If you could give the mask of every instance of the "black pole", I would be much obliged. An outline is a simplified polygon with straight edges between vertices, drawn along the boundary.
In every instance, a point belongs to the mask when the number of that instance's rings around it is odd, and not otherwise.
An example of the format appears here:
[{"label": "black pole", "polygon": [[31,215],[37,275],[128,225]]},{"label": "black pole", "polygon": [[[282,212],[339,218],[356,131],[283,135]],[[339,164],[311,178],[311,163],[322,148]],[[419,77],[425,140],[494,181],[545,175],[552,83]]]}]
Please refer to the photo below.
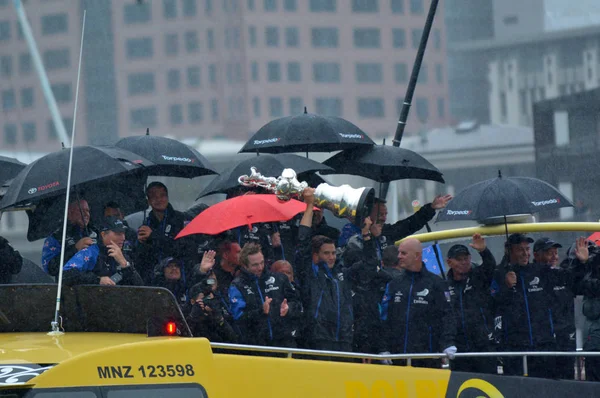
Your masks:
[{"label": "black pole", "polygon": [[[431,0],[429,11],[427,16],[418,50],[405,96],[403,105],[393,140],[393,146],[399,147],[403,136],[418,78],[422,62],[424,56],[437,8],[439,0]],[[389,181],[382,186],[383,190],[380,194],[380,197],[386,198],[389,187]]]}]

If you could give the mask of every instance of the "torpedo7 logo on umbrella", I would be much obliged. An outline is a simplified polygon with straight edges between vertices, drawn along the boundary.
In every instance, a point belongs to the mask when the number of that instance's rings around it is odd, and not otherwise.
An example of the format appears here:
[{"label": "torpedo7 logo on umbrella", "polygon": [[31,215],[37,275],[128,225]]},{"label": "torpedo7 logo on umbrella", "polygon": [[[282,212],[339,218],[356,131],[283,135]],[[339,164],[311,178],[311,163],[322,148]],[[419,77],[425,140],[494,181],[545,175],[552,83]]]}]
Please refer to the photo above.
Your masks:
[{"label": "torpedo7 logo on umbrella", "polygon": [[259,140],[254,140],[253,144],[256,145],[260,145],[274,143],[278,142],[281,139],[279,138],[273,138],[269,139]]},{"label": "torpedo7 logo on umbrella", "polygon": [[194,163],[194,159],[192,159],[185,157],[178,157],[163,155],[161,155],[164,160],[171,161],[177,161],[190,163]]},{"label": "torpedo7 logo on umbrella", "polygon": [[361,134],[349,134],[339,133],[339,134],[342,138],[351,139],[362,139],[365,137]]},{"label": "torpedo7 logo on umbrella", "polygon": [[553,199],[538,201],[532,201],[531,203],[535,206],[537,207],[542,206],[553,204],[558,204],[560,203],[560,199],[556,198],[557,199]]},{"label": "torpedo7 logo on umbrella", "polygon": [[37,187],[30,188],[28,191],[28,193],[32,195],[33,194],[37,193],[39,191],[44,191],[48,189],[57,187],[61,184],[57,181],[51,183]]},{"label": "torpedo7 logo on umbrella", "polygon": [[447,215],[469,215],[473,212],[470,210],[457,210],[455,211],[451,210],[447,210]]}]

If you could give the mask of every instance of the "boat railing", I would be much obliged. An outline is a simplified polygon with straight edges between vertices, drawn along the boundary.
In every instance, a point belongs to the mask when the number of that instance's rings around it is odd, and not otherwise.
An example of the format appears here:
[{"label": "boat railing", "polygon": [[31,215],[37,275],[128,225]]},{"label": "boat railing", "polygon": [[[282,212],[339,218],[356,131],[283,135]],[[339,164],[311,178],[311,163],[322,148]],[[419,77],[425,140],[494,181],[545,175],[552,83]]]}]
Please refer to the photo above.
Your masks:
[{"label": "boat railing", "polygon": [[[448,358],[448,355],[443,353],[419,353],[397,354],[376,354],[319,350],[278,347],[273,347],[224,343],[211,343],[211,347],[222,350],[245,351],[259,353],[284,354],[288,359],[297,356],[347,358],[356,359],[368,359],[376,361],[393,360],[406,360],[406,366],[411,366],[412,360],[419,359],[439,359]],[[467,352],[463,353],[457,352],[453,357],[458,358],[491,357],[522,357],[523,365],[523,375],[528,376],[528,357],[572,357],[576,358],[587,357],[600,357],[600,351],[514,351],[506,352],[494,351],[492,352]]]}]

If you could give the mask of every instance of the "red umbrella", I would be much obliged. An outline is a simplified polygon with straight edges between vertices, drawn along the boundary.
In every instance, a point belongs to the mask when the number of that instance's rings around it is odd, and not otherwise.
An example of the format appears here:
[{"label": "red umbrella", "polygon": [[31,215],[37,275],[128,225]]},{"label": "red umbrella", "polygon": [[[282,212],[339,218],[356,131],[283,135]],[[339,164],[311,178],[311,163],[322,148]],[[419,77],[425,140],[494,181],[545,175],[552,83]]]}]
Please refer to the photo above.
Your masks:
[{"label": "red umbrella", "polygon": [[587,238],[588,241],[596,243],[599,241],[600,241],[600,232],[595,232]]},{"label": "red umbrella", "polygon": [[210,207],[197,216],[177,235],[176,239],[193,234],[200,234],[215,235],[240,226],[249,226],[258,223],[285,221],[289,220],[306,209],[306,204],[294,199],[287,201],[280,201],[275,194],[257,194],[255,195],[245,195],[226,200]]}]

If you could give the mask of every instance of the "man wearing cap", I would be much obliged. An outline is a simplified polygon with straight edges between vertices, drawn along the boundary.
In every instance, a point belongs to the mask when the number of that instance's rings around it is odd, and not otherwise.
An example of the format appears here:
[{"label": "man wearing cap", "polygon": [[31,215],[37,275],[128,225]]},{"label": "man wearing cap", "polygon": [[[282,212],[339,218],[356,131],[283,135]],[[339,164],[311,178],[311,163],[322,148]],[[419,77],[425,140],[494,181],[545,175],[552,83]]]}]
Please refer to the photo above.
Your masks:
[{"label": "man wearing cap", "polygon": [[[507,266],[499,270],[502,274],[495,277],[494,296],[498,304],[502,319],[505,341],[504,347],[506,351],[556,351],[555,331],[554,327],[555,317],[552,312],[552,308],[554,300],[554,290],[555,276],[547,264],[529,263],[529,246],[534,240],[522,234],[511,234],[508,239],[506,245]],[[530,357],[528,361],[528,375],[535,377],[557,378],[555,358],[550,357]],[[510,375],[523,375],[522,357],[509,357],[504,359],[504,373]],[[578,253],[578,260],[584,264],[587,260],[583,253]]]},{"label": "man wearing cap", "polygon": [[[552,304],[552,309],[557,349],[559,351],[576,351],[576,329],[574,315],[574,301],[575,297],[572,274],[569,272],[575,258],[573,251],[573,258],[567,259],[559,267],[559,258],[558,249],[563,246],[548,237],[542,237],[534,242],[534,258],[536,263],[545,265],[550,268],[554,283],[552,287],[554,296]],[[574,357],[556,357],[556,372],[558,378],[572,380],[574,377]]]},{"label": "man wearing cap", "polygon": [[[493,278],[496,265],[495,258],[487,247],[484,238],[479,234],[474,234],[470,246],[479,253],[483,261],[481,265],[472,264],[471,254],[467,246],[460,244],[455,245],[450,248],[447,255],[449,290],[457,326],[456,345],[459,352],[484,352],[491,351],[490,342],[492,335],[492,326],[491,297],[489,293],[489,287]],[[457,358],[451,361],[452,370],[469,372],[496,373],[495,358],[477,357],[479,358]]]},{"label": "man wearing cap", "polygon": [[123,244],[125,240],[125,232],[126,228],[122,221],[114,217],[108,217],[103,220],[100,229],[100,238],[98,242],[77,252],[74,256],[67,261],[64,267],[63,280],[65,285],[92,284],[97,284],[110,286],[119,285],[143,285],[143,281],[131,262],[122,251]]},{"label": "man wearing cap", "polygon": [[187,288],[185,272],[182,269],[183,266],[182,261],[172,257],[167,257],[159,262],[155,268],[152,283],[153,286],[162,287],[168,289],[174,295],[180,306],[184,306],[187,302]]}]

